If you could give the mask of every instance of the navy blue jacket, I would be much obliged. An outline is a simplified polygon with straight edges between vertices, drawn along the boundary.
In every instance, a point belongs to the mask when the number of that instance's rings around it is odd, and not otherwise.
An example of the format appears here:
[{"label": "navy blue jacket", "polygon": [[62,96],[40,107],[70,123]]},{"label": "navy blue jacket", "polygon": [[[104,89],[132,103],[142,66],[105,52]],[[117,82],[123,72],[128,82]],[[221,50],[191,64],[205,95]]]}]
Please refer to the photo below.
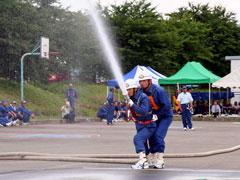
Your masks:
[{"label": "navy blue jacket", "polygon": [[113,93],[110,91],[108,94],[107,100],[108,102],[108,107],[110,107],[114,106],[113,102],[114,104],[114,100]]},{"label": "navy blue jacket", "polygon": [[108,108],[103,106],[101,106],[98,111],[97,113],[97,117],[103,118],[104,117],[105,119],[108,111]]},{"label": "navy blue jacket", "polygon": [[15,113],[16,115],[17,113],[17,108],[15,108],[11,105],[8,106],[8,111],[11,111]]},{"label": "navy blue jacket", "polygon": [[[171,108],[171,104],[167,95],[166,91],[161,87],[156,86],[158,85],[152,84],[148,92],[145,92],[142,88],[141,90],[148,96],[152,96],[155,103],[158,107],[158,110],[155,110],[153,109],[152,113],[157,115],[159,120],[160,119],[164,117],[166,117],[173,116],[173,112]],[[154,94],[153,92],[154,89]]]},{"label": "navy blue jacket", "polygon": [[65,97],[68,98],[69,102],[70,101],[74,100],[78,98],[77,91],[74,89],[70,90],[72,89],[68,89],[66,92]]},{"label": "navy blue jacket", "polygon": [[30,115],[33,113],[24,107],[25,106],[20,105],[17,110],[19,113],[20,111],[21,116],[22,115],[26,114],[30,116]]},{"label": "navy blue jacket", "polygon": [[3,105],[0,105],[0,117],[5,117],[9,115],[8,112],[9,112],[7,107]]},{"label": "navy blue jacket", "polygon": [[[131,108],[135,113],[135,115],[133,117],[138,121],[148,121],[152,120],[152,111],[150,101],[148,97],[145,94],[138,90],[134,96],[132,97],[131,98],[134,103]],[[137,122],[136,123],[136,129],[139,130],[145,127],[156,127],[156,126],[155,122],[151,122],[150,124],[141,124]]]}]

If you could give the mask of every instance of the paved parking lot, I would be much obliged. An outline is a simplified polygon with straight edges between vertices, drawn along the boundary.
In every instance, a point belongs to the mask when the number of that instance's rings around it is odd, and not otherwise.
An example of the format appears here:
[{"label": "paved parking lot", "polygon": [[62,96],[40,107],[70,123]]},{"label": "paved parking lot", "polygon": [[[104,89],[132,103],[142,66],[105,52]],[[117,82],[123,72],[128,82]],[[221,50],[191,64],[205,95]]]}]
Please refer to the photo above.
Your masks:
[{"label": "paved parking lot", "polygon": [[[91,122],[87,123],[63,124],[51,124],[35,125],[5,128],[0,128],[0,152],[31,152],[61,154],[135,154],[132,139],[135,133],[135,127],[133,123],[119,122],[112,126],[108,126],[100,122]],[[166,154],[173,153],[186,153],[203,152],[232,147],[240,144],[240,122],[193,122],[197,131],[183,131],[181,125],[181,121],[174,121],[170,128],[166,140]],[[128,164],[111,164],[93,163],[41,161],[25,161],[1,160],[0,179],[4,179],[14,177],[20,177],[30,173],[36,178],[36,173],[43,174],[47,172],[50,173],[54,171],[60,171],[68,169],[68,173],[79,171],[79,179],[83,178],[84,172],[88,172],[95,168],[96,172],[92,179],[109,179],[108,175],[103,178],[100,172],[111,172],[116,171],[115,174],[119,174],[119,177],[126,177],[128,173],[133,173],[131,177],[136,175]],[[161,171],[166,179],[172,179],[171,175],[186,174],[200,174],[211,174],[204,177],[217,178],[216,174],[220,175],[224,173],[235,179],[240,178],[240,165],[239,160],[240,154],[240,150],[231,153],[199,158],[171,158],[165,159],[166,163],[166,169],[162,170],[147,170],[152,171],[157,175]],[[189,176],[195,179],[201,176]],[[22,173],[16,176],[15,172]],[[26,175],[24,179],[31,178]],[[116,168],[110,171],[109,168]],[[154,175],[151,175],[152,179],[154,179]],[[68,178],[71,179],[70,175]]]}]

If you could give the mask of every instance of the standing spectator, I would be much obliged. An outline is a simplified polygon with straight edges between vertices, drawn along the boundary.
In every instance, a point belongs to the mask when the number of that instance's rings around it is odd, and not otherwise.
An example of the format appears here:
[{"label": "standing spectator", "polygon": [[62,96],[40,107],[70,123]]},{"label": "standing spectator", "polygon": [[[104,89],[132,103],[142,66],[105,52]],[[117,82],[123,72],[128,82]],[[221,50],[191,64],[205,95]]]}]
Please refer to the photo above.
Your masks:
[{"label": "standing spectator", "polygon": [[191,95],[187,90],[186,86],[183,86],[182,91],[179,95],[177,99],[181,104],[181,108],[180,109],[182,113],[182,120],[184,131],[186,131],[188,126],[189,130],[194,130],[196,129],[192,127],[191,116],[191,112],[193,108],[192,101],[193,103],[193,99]]},{"label": "standing spectator", "polygon": [[112,123],[112,121],[114,117],[114,107],[115,109],[114,103],[115,105],[114,100],[114,89],[115,88],[111,87],[109,92],[108,95],[107,99],[108,103],[108,107],[107,120],[107,125],[111,125]]},{"label": "standing spectator", "polygon": [[62,118],[67,120],[67,122],[72,123],[74,122],[74,115],[73,110],[70,104],[71,103],[67,101],[66,104],[67,105],[62,106],[61,110],[62,114]]},{"label": "standing spectator", "polygon": [[34,118],[35,116],[31,111],[25,108],[26,104],[26,101],[22,100],[24,101],[21,101],[21,105],[18,107],[17,112],[18,110],[19,119],[23,121],[23,125],[29,125],[30,119],[30,117]]},{"label": "standing spectator", "polygon": [[[191,94],[193,90],[192,87],[188,86],[190,87],[187,87],[187,91]],[[191,114],[195,114],[193,113],[193,109],[192,107],[191,112]],[[194,101],[191,103],[193,103],[192,106],[193,107],[194,107]]]},{"label": "standing spectator", "polygon": [[232,113],[232,105],[228,102],[230,101],[226,100],[224,105],[223,106],[223,111],[225,115],[231,115]]},{"label": "standing spectator", "polygon": [[97,117],[103,119],[101,120],[106,120],[107,116],[108,109],[107,104],[108,103],[104,103],[99,109],[97,113]]},{"label": "standing spectator", "polygon": [[233,107],[233,112],[234,114],[238,114],[240,108],[237,101],[235,101]]},{"label": "standing spectator", "polygon": [[214,101],[214,104],[213,104],[211,109],[212,113],[214,116],[214,118],[219,117],[221,114],[221,109],[219,105],[218,106],[217,101]]},{"label": "standing spectator", "polygon": [[73,90],[73,85],[71,84],[69,84],[69,88],[66,92],[65,97],[67,100],[68,101],[69,101],[72,108],[73,108],[73,112],[75,112],[75,101],[78,97],[77,91],[74,89]]}]

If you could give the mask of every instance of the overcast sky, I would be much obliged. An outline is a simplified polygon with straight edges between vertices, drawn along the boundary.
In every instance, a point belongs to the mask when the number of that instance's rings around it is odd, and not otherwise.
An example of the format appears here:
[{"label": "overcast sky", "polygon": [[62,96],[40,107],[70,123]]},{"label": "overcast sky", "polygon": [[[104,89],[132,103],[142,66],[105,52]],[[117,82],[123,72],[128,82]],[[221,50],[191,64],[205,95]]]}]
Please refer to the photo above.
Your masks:
[{"label": "overcast sky", "polygon": [[[187,6],[188,2],[192,2],[195,4],[199,3],[204,4],[209,3],[211,7],[215,6],[216,5],[220,5],[224,7],[229,11],[236,13],[236,18],[239,24],[240,22],[240,0],[147,0],[147,1],[152,3],[152,5],[157,7],[158,12],[165,14],[166,13],[170,13],[177,10],[180,7]],[[70,10],[77,11],[84,8],[88,0],[60,0],[61,4],[65,7],[70,6]],[[117,4],[117,5],[121,4],[127,0],[94,0],[92,1],[97,1],[101,4],[105,6],[107,6],[111,4]]]}]

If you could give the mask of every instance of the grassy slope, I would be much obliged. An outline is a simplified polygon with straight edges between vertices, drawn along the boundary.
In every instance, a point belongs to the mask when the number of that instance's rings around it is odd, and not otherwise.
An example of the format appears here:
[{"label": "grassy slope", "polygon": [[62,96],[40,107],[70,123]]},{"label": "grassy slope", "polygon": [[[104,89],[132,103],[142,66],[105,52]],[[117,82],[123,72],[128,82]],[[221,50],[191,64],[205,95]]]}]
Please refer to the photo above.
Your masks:
[{"label": "grassy slope", "polygon": [[[24,98],[27,102],[27,108],[33,111],[37,116],[36,118],[38,119],[61,118],[61,114],[60,109],[65,103],[64,99],[65,93],[68,88],[68,82],[60,82],[56,83],[52,83],[47,85],[37,84],[34,86],[30,84],[25,83],[24,88]],[[82,83],[73,83],[74,87],[78,92],[79,97],[76,102],[76,107],[77,117],[96,117],[97,110],[103,102],[106,102],[106,97],[107,93],[106,89],[106,85],[101,85]],[[5,81],[7,80],[0,79],[0,100],[6,99],[10,102],[15,99],[19,106],[20,100],[20,84],[15,82]],[[208,89],[194,89],[194,91],[208,91]],[[175,90],[175,87],[170,87],[172,94]],[[117,99],[117,92],[115,92],[115,99]],[[168,90],[165,86],[165,88],[168,93]]]},{"label": "grassy slope", "polygon": [[[59,82],[61,83],[53,83],[46,85],[39,84],[34,86],[30,84],[24,84],[24,99],[28,102],[26,106],[36,114],[38,119],[49,118],[60,118],[61,116],[60,108],[65,104],[64,98],[66,89],[68,89],[68,83]],[[78,92],[79,97],[76,102],[76,107],[77,117],[96,117],[97,110],[102,103],[106,101],[106,85],[102,85],[88,84],[83,83],[75,84],[74,82],[74,87]],[[9,101],[16,100],[19,106],[20,100],[20,83],[12,82],[0,79],[0,100],[6,99]]]}]

